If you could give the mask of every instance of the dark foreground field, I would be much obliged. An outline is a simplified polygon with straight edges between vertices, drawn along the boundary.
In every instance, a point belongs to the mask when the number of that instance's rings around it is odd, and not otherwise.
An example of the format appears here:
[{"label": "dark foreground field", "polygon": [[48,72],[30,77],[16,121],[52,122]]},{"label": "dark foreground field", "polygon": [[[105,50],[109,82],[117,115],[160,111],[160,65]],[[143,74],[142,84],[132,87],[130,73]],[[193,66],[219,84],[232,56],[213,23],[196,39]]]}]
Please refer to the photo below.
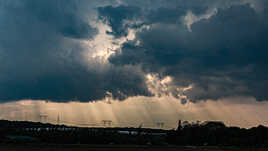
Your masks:
[{"label": "dark foreground field", "polygon": [[15,144],[10,144],[6,145],[5,143],[5,145],[1,145],[0,150],[3,151],[211,151],[223,151],[223,150],[215,148],[210,149],[189,147],[166,146],[148,146],[128,145],[119,145],[121,146],[115,145],[44,145],[46,144],[40,145],[27,145],[19,144],[21,145]]},{"label": "dark foreground field", "polygon": [[192,147],[166,146],[150,146],[142,145],[144,146],[134,145],[58,145],[38,144],[0,144],[0,151],[268,151],[268,149],[258,149],[254,148],[250,149],[241,149],[229,148],[209,147]]},{"label": "dark foreground field", "polygon": [[[30,122],[20,121],[10,121],[0,120],[0,151],[268,151],[268,127],[260,126],[247,129],[236,127],[227,127],[223,122],[206,122],[202,124],[187,124],[182,125],[180,121],[176,130],[149,129],[147,128],[93,128],[71,127],[63,125],[56,125]],[[209,147],[207,146],[227,146],[229,147]],[[261,147],[266,147],[266,149],[257,149]],[[207,147],[192,147],[194,146],[205,146]],[[242,146],[244,148],[238,148]]]}]

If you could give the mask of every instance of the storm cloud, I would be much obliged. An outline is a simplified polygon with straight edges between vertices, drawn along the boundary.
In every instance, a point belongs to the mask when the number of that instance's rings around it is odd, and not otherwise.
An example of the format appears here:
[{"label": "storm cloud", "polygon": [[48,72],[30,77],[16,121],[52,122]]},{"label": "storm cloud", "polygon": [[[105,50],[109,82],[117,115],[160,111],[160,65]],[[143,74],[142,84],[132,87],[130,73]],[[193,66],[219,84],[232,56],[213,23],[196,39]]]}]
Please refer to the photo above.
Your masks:
[{"label": "storm cloud", "polygon": [[[117,54],[110,58],[110,62],[117,65],[124,65],[128,64],[135,65],[141,65],[146,73],[157,73],[164,77],[169,76],[174,78],[173,84],[179,87],[186,87],[191,85],[193,87],[185,92],[189,100],[194,101],[210,99],[217,99],[232,96],[251,96],[255,97],[259,100],[267,100],[268,96],[265,92],[265,88],[267,85],[267,59],[268,55],[267,50],[268,46],[266,41],[268,33],[267,32],[268,27],[266,19],[267,15],[267,2],[262,1],[258,1],[259,3],[263,2],[262,9],[253,3],[244,1],[235,1],[236,3],[227,2],[225,5],[218,5],[222,1],[218,1],[217,5],[213,5],[204,10],[201,6],[200,9],[188,7],[164,8],[169,11],[173,11],[172,15],[179,12],[178,19],[174,21],[173,17],[163,16],[164,20],[159,16],[148,15],[146,24],[150,27],[137,32],[135,40],[125,43]],[[158,11],[163,11],[163,8],[155,9],[153,15],[158,15]],[[187,22],[191,20],[190,29]],[[177,95],[176,91],[173,91],[175,96]]]},{"label": "storm cloud", "polygon": [[[90,101],[102,99],[107,96],[107,93],[112,93],[114,98],[122,99],[128,96],[140,94],[147,94],[143,75],[134,67],[115,67],[111,65],[102,65],[96,61],[86,59],[84,54],[90,52],[82,42],[92,40],[93,37],[98,34],[98,30],[90,24],[96,15],[93,10],[99,2],[75,1],[71,0],[67,1],[57,0],[58,1],[50,0],[46,1],[24,0],[10,1],[1,1],[0,20],[0,71],[0,101],[11,101],[24,99],[43,100],[58,101],[62,102],[67,101]],[[91,7],[91,10],[83,6]]]},{"label": "storm cloud", "polygon": [[[81,0],[49,0],[45,1],[25,0],[2,0],[0,6],[0,101],[13,101],[25,99],[55,101],[59,102],[72,101],[92,101],[104,99],[108,95],[116,99],[123,100],[132,96],[150,96],[155,95],[150,89],[148,82],[148,75],[157,75],[160,81],[168,77],[167,91],[177,97],[181,93],[177,89],[186,88],[182,93],[190,100],[194,101],[210,99],[216,99],[234,96],[246,96],[255,97],[260,101],[268,99],[268,94],[264,91],[268,83],[266,76],[268,72],[267,50],[268,46],[266,41],[268,33],[267,9],[268,3],[264,0],[131,0],[111,0],[103,2],[96,0],[85,1]],[[86,44],[103,33],[100,33],[100,25],[105,25],[108,29],[104,34],[110,37],[111,44],[107,62],[103,62],[91,56],[92,53],[100,52],[105,54],[108,50],[96,50]],[[114,51],[112,45],[119,46]],[[132,39],[127,38],[132,33]],[[107,39],[100,41],[106,43]]]}]

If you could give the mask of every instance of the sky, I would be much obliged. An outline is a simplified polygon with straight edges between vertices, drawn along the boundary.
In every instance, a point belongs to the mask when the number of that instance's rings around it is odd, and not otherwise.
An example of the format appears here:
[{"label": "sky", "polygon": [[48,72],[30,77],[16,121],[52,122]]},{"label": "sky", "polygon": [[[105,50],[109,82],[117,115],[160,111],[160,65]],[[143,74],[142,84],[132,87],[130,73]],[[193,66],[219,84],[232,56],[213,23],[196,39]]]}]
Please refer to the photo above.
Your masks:
[{"label": "sky", "polygon": [[268,125],[267,117],[268,95],[266,88],[268,84],[268,51],[268,19],[268,2],[264,0],[104,0],[48,0],[44,1],[28,0],[0,0],[0,119],[40,121],[39,115],[48,115],[47,122],[56,123],[59,116],[62,123],[74,125],[100,125],[102,120],[112,120],[114,126],[137,126],[142,123],[148,127],[155,127],[156,122],[164,122],[167,128],[175,128],[179,119],[193,121],[219,120],[231,125],[249,127],[261,124]]}]

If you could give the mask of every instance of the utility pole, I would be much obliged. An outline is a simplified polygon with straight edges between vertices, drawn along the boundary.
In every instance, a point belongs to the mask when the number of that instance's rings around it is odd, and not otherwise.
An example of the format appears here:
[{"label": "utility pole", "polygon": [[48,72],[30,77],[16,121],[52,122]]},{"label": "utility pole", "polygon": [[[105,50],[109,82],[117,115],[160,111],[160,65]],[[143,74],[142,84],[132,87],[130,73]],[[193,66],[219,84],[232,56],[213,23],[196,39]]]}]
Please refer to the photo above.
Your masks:
[{"label": "utility pole", "polygon": [[163,122],[157,122],[156,125],[158,128],[164,128],[165,123]]},{"label": "utility pole", "polygon": [[57,119],[57,124],[60,125],[60,118],[59,113]]},{"label": "utility pole", "polygon": [[110,120],[103,120],[102,122],[104,126],[104,127],[109,126],[109,128],[112,124],[112,121]]},{"label": "utility pole", "polygon": [[49,116],[40,114],[39,117],[39,121],[42,122],[47,123],[47,117]]}]

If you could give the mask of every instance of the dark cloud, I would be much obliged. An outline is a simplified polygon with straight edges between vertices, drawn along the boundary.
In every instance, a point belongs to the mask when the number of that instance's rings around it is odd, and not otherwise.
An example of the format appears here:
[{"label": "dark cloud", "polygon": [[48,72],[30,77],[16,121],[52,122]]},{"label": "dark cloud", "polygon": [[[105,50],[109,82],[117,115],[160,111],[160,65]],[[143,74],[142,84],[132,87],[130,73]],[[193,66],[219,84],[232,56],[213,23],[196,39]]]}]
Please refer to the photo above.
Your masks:
[{"label": "dark cloud", "polygon": [[[192,89],[184,92],[193,102],[202,99],[214,99],[232,96],[253,96],[261,100],[267,100],[268,96],[265,91],[267,84],[267,51],[268,46],[266,42],[268,32],[267,11],[267,2],[260,0],[180,0],[128,0],[111,0],[103,2],[95,0],[89,1],[67,0],[49,0],[45,1],[27,0],[1,0],[0,6],[0,101],[8,101],[26,99],[58,101],[62,102],[74,100],[85,101],[100,100],[111,94],[115,98],[123,100],[128,97],[140,95],[151,96],[146,80],[146,74],[153,73],[163,76],[171,76],[173,80],[171,92],[176,95],[176,88],[192,85]],[[85,47],[84,41],[92,40],[99,32],[94,25],[101,21],[111,27],[112,31],[107,31],[108,35],[113,36],[116,44],[117,40],[128,35],[129,29],[137,31],[135,40],[129,40],[121,45],[121,50],[115,53],[106,64],[92,58],[86,58],[85,54],[90,54],[92,50]],[[188,20],[184,19],[188,14]],[[184,99],[182,103],[188,101]]]},{"label": "dark cloud", "polygon": [[108,92],[112,94],[113,98],[120,99],[124,99],[129,96],[135,96],[139,94],[148,95],[150,94],[146,91],[146,85],[141,85],[145,81],[139,73],[132,72],[126,69],[122,69],[112,68],[105,72],[95,73],[91,71],[84,70],[80,67],[70,69],[70,68],[59,70],[56,73],[44,74],[40,76],[18,79],[14,80],[13,78],[4,82],[1,82],[0,90],[2,94],[0,99],[3,101],[19,100],[24,99],[43,100],[47,100],[60,102],[71,101],[81,101],[85,102],[103,99],[104,97],[108,96]]},{"label": "dark cloud", "polygon": [[131,25],[123,21],[138,19],[136,18],[141,17],[141,11],[139,7],[127,6],[125,6],[121,5],[123,6],[112,7],[114,6],[99,7],[98,9],[99,15],[99,19],[103,20],[106,23],[112,28],[112,32],[107,32],[107,34],[111,34],[115,36],[117,38],[122,36],[126,36],[128,33],[127,29],[133,27],[133,25]]},{"label": "dark cloud", "polygon": [[90,50],[85,49],[80,40],[92,39],[97,34],[97,30],[89,24],[91,12],[84,8],[83,4],[89,6],[90,2],[85,1],[81,2],[70,0],[50,0],[44,1],[26,0],[24,1],[18,0],[12,1],[1,1],[0,20],[0,79],[0,101],[8,101],[25,99],[44,100],[49,100],[62,102],[75,100],[80,101],[89,101],[103,99],[107,94],[107,92],[111,92],[114,98],[123,99],[129,96],[134,96],[139,94],[148,95],[147,89],[144,83],[144,76],[133,67],[115,67],[111,65],[102,65],[93,61],[87,62],[83,53]]},{"label": "dark cloud", "polygon": [[[268,96],[265,92],[264,88],[268,85],[266,76],[268,71],[267,65],[268,65],[267,59],[268,55],[267,51],[268,45],[265,41],[268,37],[267,29],[268,29],[266,18],[268,12],[264,9],[261,13],[255,10],[248,4],[244,4],[225,8],[218,8],[218,12],[208,19],[204,19],[196,22],[191,26],[192,31],[189,31],[183,23],[171,22],[173,18],[170,21],[158,19],[150,24],[151,29],[145,29],[139,32],[136,39],[123,45],[121,52],[110,58],[110,62],[117,65],[121,65],[130,64],[134,65],[141,64],[147,73],[160,73],[164,76],[168,75],[174,77],[174,82],[178,87],[182,86],[193,85],[193,89],[187,91],[186,94],[193,102],[202,99],[217,99],[222,97],[235,96],[253,96],[260,100],[267,100]],[[135,41],[139,41],[141,45],[137,46]],[[182,12],[184,16],[188,13],[182,11]]]}]

